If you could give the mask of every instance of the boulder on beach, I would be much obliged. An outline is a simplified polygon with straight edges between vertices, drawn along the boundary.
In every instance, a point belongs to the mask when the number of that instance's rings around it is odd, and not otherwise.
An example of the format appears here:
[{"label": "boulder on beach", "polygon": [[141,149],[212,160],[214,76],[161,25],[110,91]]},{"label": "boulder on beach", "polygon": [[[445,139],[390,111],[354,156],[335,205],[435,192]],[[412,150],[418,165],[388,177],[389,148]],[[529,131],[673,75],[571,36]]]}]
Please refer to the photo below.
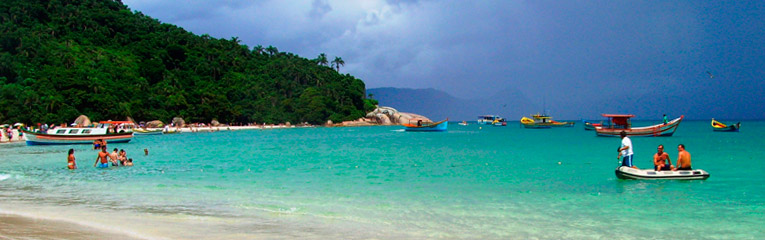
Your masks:
[{"label": "boulder on beach", "polygon": [[185,120],[180,117],[174,117],[172,120],[172,124],[176,126],[184,126],[185,124]]},{"label": "boulder on beach", "polygon": [[152,120],[154,121],[150,121],[145,124],[145,127],[150,128],[159,128],[164,127],[164,123],[162,121],[158,120]]},{"label": "boulder on beach", "polygon": [[397,125],[401,124],[408,123],[413,120],[431,121],[430,119],[421,115],[410,113],[400,112],[394,108],[382,106],[378,106],[373,112],[367,113],[366,118],[375,120],[379,125]]},{"label": "boulder on beach", "polygon": [[90,119],[87,116],[83,115],[79,115],[74,121],[74,125],[81,126],[90,126],[92,123]]},{"label": "boulder on beach", "polygon": [[215,119],[213,119],[210,124],[213,126],[219,126],[221,125],[219,121]]}]

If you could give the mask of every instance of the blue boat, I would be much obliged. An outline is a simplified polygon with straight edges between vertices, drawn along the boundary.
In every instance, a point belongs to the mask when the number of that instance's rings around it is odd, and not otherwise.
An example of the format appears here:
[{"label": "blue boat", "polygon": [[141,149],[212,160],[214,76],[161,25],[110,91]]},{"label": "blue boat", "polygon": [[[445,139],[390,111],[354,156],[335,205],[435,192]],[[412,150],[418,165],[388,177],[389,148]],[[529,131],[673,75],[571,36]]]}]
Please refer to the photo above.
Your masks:
[{"label": "blue boat", "polygon": [[447,131],[448,123],[448,119],[437,122],[423,122],[422,120],[418,120],[416,124],[403,124],[404,127],[405,125],[405,131],[417,132],[438,132]]}]

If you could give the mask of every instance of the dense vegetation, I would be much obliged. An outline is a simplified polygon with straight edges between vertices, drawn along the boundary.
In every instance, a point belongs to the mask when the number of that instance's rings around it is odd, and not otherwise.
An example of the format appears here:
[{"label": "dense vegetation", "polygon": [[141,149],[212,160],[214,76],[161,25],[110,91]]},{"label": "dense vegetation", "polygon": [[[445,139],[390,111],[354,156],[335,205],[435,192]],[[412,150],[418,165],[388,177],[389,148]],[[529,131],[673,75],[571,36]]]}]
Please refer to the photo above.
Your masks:
[{"label": "dense vegetation", "polygon": [[259,45],[251,49],[236,39],[217,39],[206,35],[198,36],[173,25],[164,23],[138,12],[133,12],[119,1],[99,0],[46,1],[42,0],[1,0],[0,6],[0,123],[5,122],[70,122],[82,113],[95,120],[124,119],[129,116],[139,120],[162,120],[166,122],[177,115],[189,122],[207,122],[216,119],[224,123],[264,122],[268,123],[293,122],[323,123],[327,120],[339,121],[359,118],[373,107],[373,100],[365,99],[365,84],[349,74],[338,74],[339,66],[345,63],[337,57],[328,67],[325,54],[314,60],[283,52],[272,46],[265,48]]}]

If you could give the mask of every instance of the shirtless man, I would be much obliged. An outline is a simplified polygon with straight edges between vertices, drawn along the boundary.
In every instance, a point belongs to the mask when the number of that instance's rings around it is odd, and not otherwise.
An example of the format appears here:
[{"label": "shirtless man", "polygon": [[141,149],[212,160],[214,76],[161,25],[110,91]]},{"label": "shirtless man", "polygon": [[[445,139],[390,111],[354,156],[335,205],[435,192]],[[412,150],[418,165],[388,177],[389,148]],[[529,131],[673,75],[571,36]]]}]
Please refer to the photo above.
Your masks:
[{"label": "shirtless man", "polygon": [[119,156],[118,149],[116,148],[114,148],[113,152],[109,154],[109,158],[111,159],[112,165],[113,166],[119,166],[119,159],[118,161]]},{"label": "shirtless man", "polygon": [[[99,152],[96,160],[94,164],[94,167],[104,168],[108,168],[109,167],[108,156],[109,154],[106,149],[106,146],[102,146],[101,148],[101,152]],[[99,162],[100,159],[100,164]]]},{"label": "shirtless man", "polygon": [[664,146],[663,145],[659,145],[657,149],[657,153],[655,154],[653,158],[654,158],[655,171],[670,170],[671,170],[673,166],[672,167],[671,161],[668,154],[667,153],[662,150],[664,150]]},{"label": "shirtless man", "polygon": [[678,157],[677,161],[678,165],[677,168],[672,169],[675,171],[680,170],[692,170],[691,165],[691,155],[689,152],[685,151],[685,147],[683,144],[679,144],[678,147]]}]

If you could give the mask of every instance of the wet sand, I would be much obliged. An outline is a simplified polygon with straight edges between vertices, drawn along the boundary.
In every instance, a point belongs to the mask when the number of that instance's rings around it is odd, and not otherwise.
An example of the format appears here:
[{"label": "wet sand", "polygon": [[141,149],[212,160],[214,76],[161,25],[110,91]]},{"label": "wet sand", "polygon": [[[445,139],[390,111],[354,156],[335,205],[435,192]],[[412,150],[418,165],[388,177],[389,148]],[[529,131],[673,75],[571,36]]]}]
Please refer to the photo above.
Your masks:
[{"label": "wet sand", "polygon": [[123,234],[113,233],[89,227],[67,222],[61,221],[33,218],[16,215],[6,214],[0,213],[0,239],[108,239],[112,240],[133,239],[137,239]]}]

